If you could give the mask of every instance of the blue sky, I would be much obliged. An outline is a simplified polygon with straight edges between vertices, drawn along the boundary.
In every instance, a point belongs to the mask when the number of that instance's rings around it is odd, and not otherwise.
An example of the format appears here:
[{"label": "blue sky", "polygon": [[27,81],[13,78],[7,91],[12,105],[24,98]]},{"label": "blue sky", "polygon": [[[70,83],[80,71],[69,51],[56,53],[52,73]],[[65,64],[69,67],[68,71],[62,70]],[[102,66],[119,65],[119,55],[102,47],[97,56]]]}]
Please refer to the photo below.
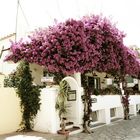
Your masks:
[{"label": "blue sky", "polygon": [[[22,9],[22,11],[20,7],[19,14],[19,19],[23,18],[22,19],[22,24],[17,26],[22,26],[26,27],[25,33],[26,32],[31,31],[39,27],[46,27],[46,26],[54,24],[54,19],[58,20],[58,22],[60,21],[64,21],[69,18],[79,18],[85,15],[95,14],[99,14],[101,13],[105,16],[110,17],[113,22],[117,23],[117,27],[121,30],[125,32],[127,36],[124,41],[126,45],[137,45],[140,47],[140,15],[139,17],[140,9],[140,1],[138,0],[20,0],[20,2]],[[16,20],[16,18],[17,0],[1,0],[0,3],[0,37],[7,35],[11,33],[15,32]],[[19,30],[21,29],[20,27]]]}]

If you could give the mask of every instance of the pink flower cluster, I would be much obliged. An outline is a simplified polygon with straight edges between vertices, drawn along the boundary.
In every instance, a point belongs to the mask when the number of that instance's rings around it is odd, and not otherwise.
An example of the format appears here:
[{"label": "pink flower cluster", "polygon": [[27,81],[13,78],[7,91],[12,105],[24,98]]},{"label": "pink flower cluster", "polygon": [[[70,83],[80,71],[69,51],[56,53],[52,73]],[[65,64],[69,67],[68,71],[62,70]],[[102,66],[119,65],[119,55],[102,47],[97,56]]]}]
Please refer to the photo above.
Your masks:
[{"label": "pink flower cluster", "polygon": [[31,63],[36,63],[40,65],[45,66],[49,71],[54,72],[58,72],[66,74],[71,74],[75,72],[80,72],[82,73],[86,71],[92,70],[96,70],[102,72],[110,72],[115,71],[118,73],[123,74],[138,75],[140,68],[140,64],[136,57],[123,43],[123,39],[125,35],[120,31],[107,19],[97,15],[97,16],[84,17],[80,20],[76,20],[70,19],[63,23],[59,23],[58,25],[44,29],[40,29],[36,30],[33,34],[29,36],[31,42],[24,42],[21,40],[17,42],[11,44],[11,53],[7,56],[6,60],[12,60],[17,63],[19,60],[23,59]]}]

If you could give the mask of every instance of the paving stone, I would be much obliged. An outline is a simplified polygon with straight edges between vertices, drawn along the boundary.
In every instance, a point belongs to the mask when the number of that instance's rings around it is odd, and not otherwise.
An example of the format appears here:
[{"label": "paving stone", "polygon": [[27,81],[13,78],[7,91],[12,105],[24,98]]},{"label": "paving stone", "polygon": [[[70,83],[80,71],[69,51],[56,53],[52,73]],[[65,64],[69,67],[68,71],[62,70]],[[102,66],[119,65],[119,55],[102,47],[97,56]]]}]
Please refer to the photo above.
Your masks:
[{"label": "paving stone", "polygon": [[[18,136],[23,139],[20,140],[26,140],[32,138],[31,140],[140,140],[140,115],[139,115],[135,117],[134,117],[130,120],[123,120],[116,122],[114,122],[110,125],[105,125],[105,126],[94,129],[94,133],[91,134],[81,133],[70,136],[67,139],[66,137],[61,135],[57,135],[45,133],[34,132],[26,133],[15,133],[4,135],[0,135],[0,140],[18,140],[13,138],[18,138]],[[23,138],[22,136],[23,134]]]},{"label": "paving stone", "polygon": [[[138,117],[134,117],[130,120],[126,120],[126,121],[124,120],[116,122],[111,125],[107,125],[96,129],[93,134],[91,134],[90,138],[88,135],[83,133],[81,138],[80,136],[79,139],[80,140],[86,140],[84,139],[88,140],[92,139],[99,140],[132,140],[136,137],[137,140],[139,137],[139,140],[140,140],[140,120],[140,116],[136,116]],[[78,136],[79,135],[81,134],[77,134],[73,136],[73,138]],[[71,140],[73,140],[72,138]]]}]

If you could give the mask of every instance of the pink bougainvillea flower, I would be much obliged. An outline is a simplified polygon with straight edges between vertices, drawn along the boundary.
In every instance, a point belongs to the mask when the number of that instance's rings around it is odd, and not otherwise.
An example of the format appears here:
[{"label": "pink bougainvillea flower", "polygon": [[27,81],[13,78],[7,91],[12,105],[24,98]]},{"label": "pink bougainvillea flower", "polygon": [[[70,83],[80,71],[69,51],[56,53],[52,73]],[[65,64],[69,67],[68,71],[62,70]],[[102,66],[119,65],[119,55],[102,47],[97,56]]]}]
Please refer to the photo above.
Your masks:
[{"label": "pink bougainvillea flower", "polygon": [[66,74],[71,74],[75,72],[79,72],[84,73],[84,72],[96,70],[100,72],[105,72],[110,73],[114,72],[121,75],[128,74],[137,77],[140,75],[140,63],[137,58],[135,54],[123,44],[123,39],[125,36],[125,34],[117,29],[114,24],[111,23],[111,21],[104,17],[97,15],[93,15],[88,17],[84,17],[80,20],[70,19],[62,23],[59,23],[51,27],[35,30],[29,37],[29,41],[25,42],[21,40],[17,42],[11,42],[10,52],[6,59],[7,60],[11,60],[17,62],[23,59],[31,63],[36,63],[48,69],[48,71],[61,73]]}]

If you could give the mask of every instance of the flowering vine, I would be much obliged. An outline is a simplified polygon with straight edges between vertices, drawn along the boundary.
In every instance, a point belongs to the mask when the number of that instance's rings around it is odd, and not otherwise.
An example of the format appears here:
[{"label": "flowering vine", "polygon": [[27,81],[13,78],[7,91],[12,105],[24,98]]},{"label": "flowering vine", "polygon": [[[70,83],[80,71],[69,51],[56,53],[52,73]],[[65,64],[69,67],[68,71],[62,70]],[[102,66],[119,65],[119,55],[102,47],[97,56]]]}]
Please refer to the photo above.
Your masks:
[{"label": "flowering vine", "polygon": [[21,40],[17,42],[12,42],[11,47],[11,52],[9,56],[7,56],[6,60],[12,60],[17,63],[19,60],[23,59],[31,63],[36,63],[45,67],[48,71],[53,72],[57,72],[65,74],[71,74],[75,72],[79,72],[83,73],[89,70],[95,70],[103,72],[107,72],[110,73],[115,71],[119,74],[123,73],[132,75],[137,76],[139,73],[139,61],[137,61],[136,57],[123,43],[123,38],[125,37],[124,33],[120,31],[106,18],[96,15],[98,16],[85,17],[80,20],[75,20],[71,19],[52,27],[41,29],[36,30],[33,34],[29,36],[30,40],[29,42],[24,42]]}]

